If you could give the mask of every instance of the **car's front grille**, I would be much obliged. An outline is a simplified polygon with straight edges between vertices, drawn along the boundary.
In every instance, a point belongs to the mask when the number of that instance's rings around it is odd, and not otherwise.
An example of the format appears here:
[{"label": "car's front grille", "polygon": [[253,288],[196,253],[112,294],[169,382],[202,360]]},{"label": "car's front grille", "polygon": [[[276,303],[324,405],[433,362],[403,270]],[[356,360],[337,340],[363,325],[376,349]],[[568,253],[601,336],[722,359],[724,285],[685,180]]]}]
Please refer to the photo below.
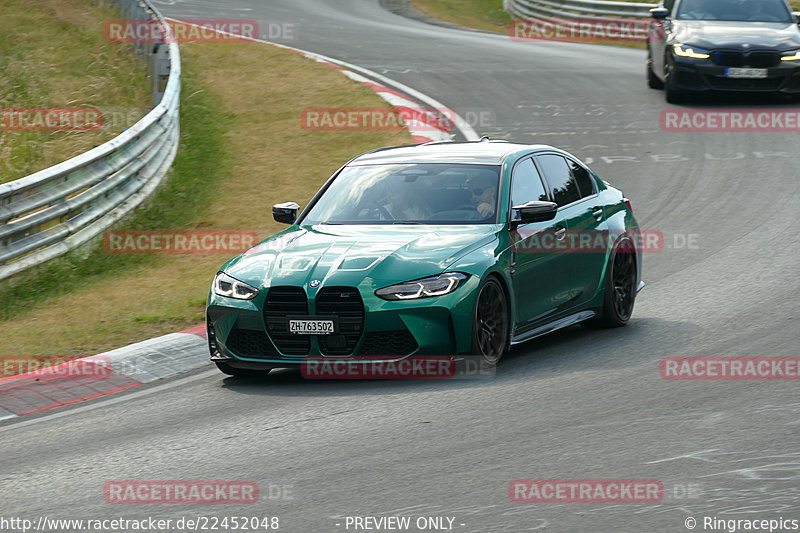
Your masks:
[{"label": "car's front grille", "polygon": [[351,287],[326,287],[320,290],[316,298],[316,315],[321,316],[330,315],[338,317],[338,335],[322,335],[318,337],[321,352],[325,355],[349,355],[354,351],[363,331],[365,312],[363,302],[358,289]]},{"label": "car's front grille", "polygon": [[363,343],[359,349],[358,354],[368,356],[387,355],[402,356],[411,354],[418,348],[418,344],[412,335],[406,328],[402,330],[376,331],[371,331],[366,333]]},{"label": "car's front grille", "polygon": [[719,66],[732,67],[741,67],[764,68],[774,67],[780,65],[780,53],[771,51],[752,51],[748,52],[730,51],[714,51],[711,55],[712,61]]},{"label": "car's front grille", "polygon": [[238,356],[250,358],[268,358],[279,357],[268,337],[263,331],[250,330],[235,328],[231,332],[227,340],[227,345],[228,349]]},{"label": "car's front grille", "polygon": [[281,353],[286,355],[299,356],[308,355],[311,344],[310,336],[293,334],[288,332],[288,325],[287,316],[297,316],[308,315],[308,301],[304,290],[299,287],[271,287],[267,295],[264,310],[264,316],[267,332]]},{"label": "car's front grille", "polygon": [[757,51],[755,52],[751,52],[748,56],[747,62],[751,67],[758,68],[768,68],[778,66],[781,62],[779,53],[768,51]]},{"label": "car's front grille", "polygon": [[713,62],[719,66],[734,67],[740,67],[744,66],[744,56],[741,52],[727,51],[716,51],[711,54]]}]

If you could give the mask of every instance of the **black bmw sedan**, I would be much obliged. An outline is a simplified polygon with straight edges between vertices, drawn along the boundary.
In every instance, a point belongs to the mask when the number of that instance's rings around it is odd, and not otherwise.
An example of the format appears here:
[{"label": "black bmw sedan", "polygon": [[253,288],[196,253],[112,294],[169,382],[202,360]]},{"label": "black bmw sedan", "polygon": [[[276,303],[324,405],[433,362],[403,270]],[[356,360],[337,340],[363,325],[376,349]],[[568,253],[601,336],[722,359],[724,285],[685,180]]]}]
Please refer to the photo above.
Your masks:
[{"label": "black bmw sedan", "polygon": [[800,13],[793,13],[785,0],[663,0],[659,6],[651,10],[652,20],[649,30],[647,68],[648,85],[652,88],[665,88],[667,102],[678,103],[688,92],[710,91],[777,92],[800,96]]}]

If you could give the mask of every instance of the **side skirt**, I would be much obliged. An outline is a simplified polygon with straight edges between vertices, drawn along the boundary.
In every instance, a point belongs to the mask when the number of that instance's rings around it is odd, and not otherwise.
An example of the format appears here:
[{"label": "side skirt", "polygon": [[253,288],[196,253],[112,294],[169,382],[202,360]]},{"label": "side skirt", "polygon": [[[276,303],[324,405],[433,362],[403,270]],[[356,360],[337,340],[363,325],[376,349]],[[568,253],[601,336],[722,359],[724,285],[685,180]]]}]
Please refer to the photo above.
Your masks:
[{"label": "side skirt", "polygon": [[590,310],[585,310],[565,317],[516,335],[511,338],[511,346],[519,344],[540,336],[553,332],[594,317],[598,314],[594,311]]}]

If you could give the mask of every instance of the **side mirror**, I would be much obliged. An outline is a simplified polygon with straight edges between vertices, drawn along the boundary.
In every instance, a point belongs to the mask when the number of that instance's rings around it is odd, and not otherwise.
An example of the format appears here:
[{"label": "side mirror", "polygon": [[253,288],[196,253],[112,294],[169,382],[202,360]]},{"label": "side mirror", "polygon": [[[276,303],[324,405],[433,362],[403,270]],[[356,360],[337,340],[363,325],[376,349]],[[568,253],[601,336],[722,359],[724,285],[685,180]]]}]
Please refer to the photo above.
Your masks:
[{"label": "side mirror", "polygon": [[285,202],[283,203],[273,205],[272,212],[274,220],[281,223],[292,224],[296,220],[300,206],[294,202]]},{"label": "side mirror", "polygon": [[511,221],[512,227],[533,222],[539,222],[548,221],[554,219],[558,211],[558,207],[556,203],[545,201],[531,201],[524,204],[511,207],[512,212]]},{"label": "side mirror", "polygon": [[649,10],[650,14],[653,19],[657,19],[659,20],[668,18],[669,14],[669,9],[662,7],[657,7]]},{"label": "side mirror", "polygon": [[793,12],[793,15],[798,24],[800,24],[800,11],[797,11]]}]

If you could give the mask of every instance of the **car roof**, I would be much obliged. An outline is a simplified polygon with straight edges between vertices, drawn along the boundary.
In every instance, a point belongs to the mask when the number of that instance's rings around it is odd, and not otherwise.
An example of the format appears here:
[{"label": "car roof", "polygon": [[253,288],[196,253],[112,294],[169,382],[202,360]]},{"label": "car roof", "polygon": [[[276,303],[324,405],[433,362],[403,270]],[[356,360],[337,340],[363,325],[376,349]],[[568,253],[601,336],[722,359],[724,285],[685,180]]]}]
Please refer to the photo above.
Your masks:
[{"label": "car roof", "polygon": [[383,148],[369,152],[358,157],[349,163],[350,166],[374,164],[407,163],[443,163],[484,164],[499,165],[510,155],[522,152],[528,153],[540,150],[558,150],[548,145],[530,145],[499,141],[482,140],[467,142],[435,142],[409,146],[391,147]]}]

